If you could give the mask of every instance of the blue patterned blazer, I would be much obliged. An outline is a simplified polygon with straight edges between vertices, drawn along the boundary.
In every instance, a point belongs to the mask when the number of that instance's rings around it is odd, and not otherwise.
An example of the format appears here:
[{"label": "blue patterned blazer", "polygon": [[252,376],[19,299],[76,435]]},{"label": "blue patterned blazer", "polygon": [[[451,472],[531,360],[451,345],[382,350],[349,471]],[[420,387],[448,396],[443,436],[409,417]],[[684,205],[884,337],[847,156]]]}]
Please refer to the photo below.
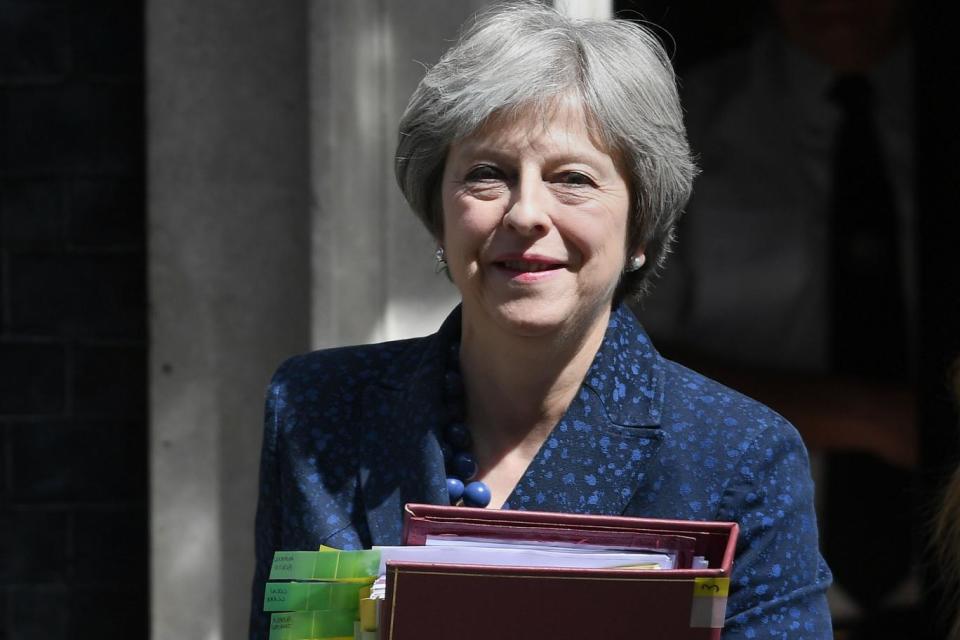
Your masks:
[{"label": "blue patterned blazer", "polygon": [[[741,527],[723,637],[727,639],[756,638],[824,639],[833,637],[824,593],[832,577],[819,552],[807,454],[795,428],[770,409],[660,356],[631,312],[622,306],[613,312],[605,337],[578,393],[508,499],[509,508],[681,519],[736,521]],[[423,338],[314,352],[289,359],[277,371],[268,390],[256,527],[257,558],[250,637],[266,640],[269,616],[262,613],[263,587],[274,550],[316,549],[321,543],[345,549],[400,543],[403,504],[410,502],[446,504],[445,469],[437,435],[444,429],[443,378],[448,350],[459,341],[460,309],[454,311],[436,334]]]}]

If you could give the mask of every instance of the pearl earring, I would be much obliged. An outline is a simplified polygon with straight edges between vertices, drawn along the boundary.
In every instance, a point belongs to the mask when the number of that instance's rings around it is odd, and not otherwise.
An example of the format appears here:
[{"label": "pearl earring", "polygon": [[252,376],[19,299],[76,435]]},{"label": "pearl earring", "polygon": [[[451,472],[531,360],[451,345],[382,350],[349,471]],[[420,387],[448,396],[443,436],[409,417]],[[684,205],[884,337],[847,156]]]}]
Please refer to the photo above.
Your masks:
[{"label": "pearl earring", "polygon": [[634,256],[629,259],[625,268],[624,271],[628,273],[636,271],[640,269],[645,263],[645,255],[641,254],[640,256]]},{"label": "pearl earring", "polygon": [[435,273],[440,273],[441,271],[445,271],[448,267],[445,256],[445,252],[443,247],[438,247],[435,253]]}]

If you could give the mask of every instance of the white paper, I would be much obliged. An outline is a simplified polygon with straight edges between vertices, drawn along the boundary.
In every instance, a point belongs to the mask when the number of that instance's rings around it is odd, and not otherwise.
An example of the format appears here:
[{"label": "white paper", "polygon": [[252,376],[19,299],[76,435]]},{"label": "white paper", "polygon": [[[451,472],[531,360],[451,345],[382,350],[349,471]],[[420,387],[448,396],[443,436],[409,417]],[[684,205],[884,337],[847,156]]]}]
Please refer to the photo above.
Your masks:
[{"label": "white paper", "polygon": [[534,547],[525,544],[517,546],[506,545],[478,546],[476,542],[465,545],[397,546],[376,546],[372,548],[381,552],[380,573],[384,575],[388,561],[497,566],[610,569],[633,567],[639,565],[654,565],[658,569],[673,569],[675,560],[667,553],[642,553],[607,551],[585,551],[554,547]]}]

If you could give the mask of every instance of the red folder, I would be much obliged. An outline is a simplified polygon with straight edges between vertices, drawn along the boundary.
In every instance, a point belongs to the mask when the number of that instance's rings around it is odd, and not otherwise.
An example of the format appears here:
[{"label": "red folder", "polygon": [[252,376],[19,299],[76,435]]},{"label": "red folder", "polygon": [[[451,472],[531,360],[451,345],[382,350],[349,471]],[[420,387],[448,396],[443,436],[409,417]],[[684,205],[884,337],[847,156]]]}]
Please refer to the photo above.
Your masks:
[{"label": "red folder", "polygon": [[506,511],[413,504],[405,506],[404,544],[423,545],[427,535],[454,534],[473,537],[567,543],[578,542],[642,549],[677,549],[679,567],[690,566],[691,555],[706,557],[710,568],[656,570],[533,568],[399,562],[388,562],[386,596],[381,612],[380,637],[385,640],[521,638],[639,640],[719,640],[738,530],[737,523],[682,521],[524,511]]}]

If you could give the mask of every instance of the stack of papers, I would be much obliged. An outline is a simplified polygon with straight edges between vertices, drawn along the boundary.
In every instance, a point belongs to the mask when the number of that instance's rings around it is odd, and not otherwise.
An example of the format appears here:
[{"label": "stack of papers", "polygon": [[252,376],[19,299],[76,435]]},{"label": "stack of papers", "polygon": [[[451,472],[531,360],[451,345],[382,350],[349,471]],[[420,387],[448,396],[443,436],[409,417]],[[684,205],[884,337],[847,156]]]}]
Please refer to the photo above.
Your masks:
[{"label": "stack of papers", "polygon": [[357,638],[364,640],[376,640],[376,620],[379,614],[377,603],[371,601],[369,596],[379,563],[379,554],[374,551],[341,551],[324,547],[317,551],[281,551],[274,554],[269,581],[265,586],[264,611],[271,613],[271,620],[269,640],[351,640]]},{"label": "stack of papers", "polygon": [[392,640],[421,640],[425,638],[457,638],[461,640],[488,640],[492,638],[580,638],[600,636],[608,640],[720,640],[738,531],[736,523],[646,519],[621,516],[479,509],[433,505],[406,504],[401,547],[376,547],[381,556],[378,572],[386,571],[378,633]]},{"label": "stack of papers", "polygon": [[506,567],[510,566],[544,568],[619,569],[654,570],[676,568],[676,554],[604,547],[595,545],[558,545],[554,543],[540,543],[528,541],[492,540],[446,536],[429,536],[425,546],[375,546],[374,550],[380,552],[379,574],[386,574],[386,563],[391,561],[492,566]]},{"label": "stack of papers", "polygon": [[272,614],[270,640],[421,640],[426,637],[457,637],[463,640],[486,640],[491,637],[588,637],[596,634],[598,622],[603,624],[605,639],[634,640],[639,634],[652,640],[719,640],[725,614],[730,572],[738,530],[736,524],[653,520],[609,516],[495,511],[427,505],[406,505],[404,546],[378,546],[366,551],[277,551],[265,595],[264,610]]}]

